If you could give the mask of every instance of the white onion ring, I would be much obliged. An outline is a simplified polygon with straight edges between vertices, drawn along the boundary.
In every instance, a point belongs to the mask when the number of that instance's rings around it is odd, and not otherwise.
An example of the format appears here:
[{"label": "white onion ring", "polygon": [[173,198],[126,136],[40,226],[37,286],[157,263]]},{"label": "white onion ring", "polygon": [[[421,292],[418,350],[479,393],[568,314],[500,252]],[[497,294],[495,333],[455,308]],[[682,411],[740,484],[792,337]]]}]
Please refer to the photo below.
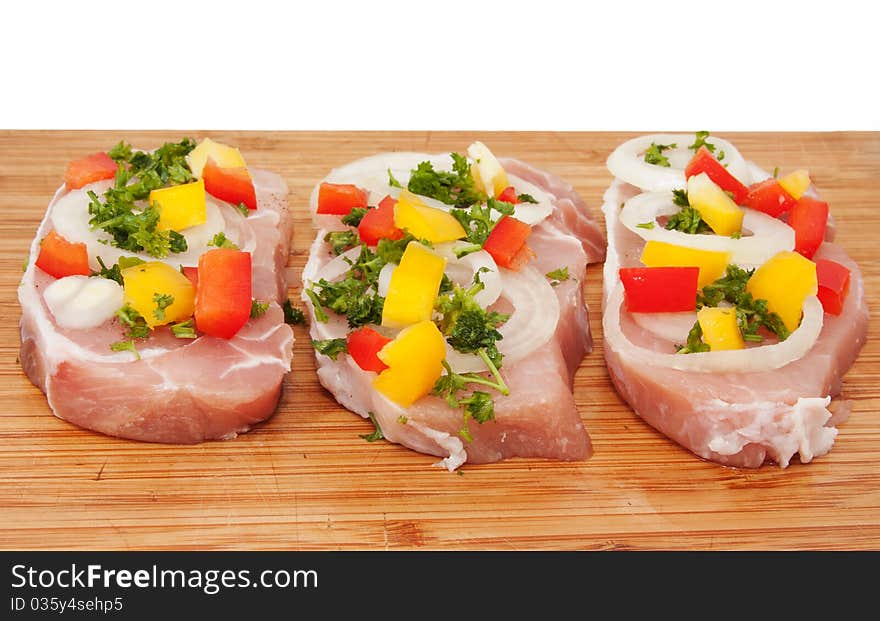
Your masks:
[{"label": "white onion ring", "polygon": [[450,244],[438,244],[435,248],[435,252],[447,259],[446,274],[455,283],[465,288],[470,287],[478,270],[486,267],[489,271],[480,273],[480,279],[485,287],[473,297],[481,307],[486,308],[495,302],[501,294],[502,287],[500,271],[496,263],[490,254],[483,250],[471,253],[460,258],[456,257],[454,252],[457,248],[470,245],[466,242],[454,242]]},{"label": "white onion ring", "polygon": [[396,268],[398,264],[386,263],[380,271],[377,283],[377,291],[378,295],[384,298],[387,297],[393,272]]},{"label": "white onion ring", "polygon": [[[675,205],[669,192],[646,192],[627,200],[619,216],[621,223],[644,240],[654,240],[697,249],[731,253],[731,262],[740,265],[758,266],[764,263],[780,251],[794,249],[795,243],[794,230],[784,222],[761,212],[746,208],[742,227],[753,234],[739,239],[711,234],[690,234],[667,229],[655,223],[657,216],[670,215],[678,212],[679,207]],[[648,229],[637,226],[646,222],[655,222],[654,228]]]},{"label": "white onion ring", "polygon": [[[340,217],[335,215],[317,214],[317,206],[320,183],[325,182],[340,184],[354,184],[369,191],[369,204],[374,205],[387,195],[397,198],[401,192],[400,188],[389,186],[388,169],[402,186],[406,187],[409,181],[411,171],[424,161],[430,161],[437,171],[451,171],[453,162],[449,154],[432,154],[413,152],[389,152],[368,156],[334,169],[320,182],[314,187],[310,197],[310,212],[315,223],[321,228],[340,229]],[[527,193],[534,197],[539,203],[524,203],[516,205],[514,214],[519,220],[533,226],[544,220],[553,210],[553,196],[530,182],[508,173],[508,179],[518,193]],[[450,206],[429,197],[418,196],[425,205],[447,211],[451,210]]]},{"label": "white onion ring", "polygon": [[822,330],[824,311],[817,297],[809,295],[805,300],[801,325],[784,341],[770,345],[734,350],[686,354],[660,353],[635,345],[626,337],[621,328],[621,307],[624,301],[623,285],[618,282],[611,294],[604,311],[603,322],[604,337],[609,346],[620,355],[637,364],[663,367],[695,373],[754,372],[768,371],[782,367],[802,357],[812,348]]},{"label": "white onion ring", "polygon": [[[306,278],[304,269],[303,281],[304,287],[308,287],[309,283],[316,283],[322,279],[332,282],[351,270],[352,264],[356,262],[362,251],[361,246],[356,246],[335,257],[319,268],[316,272],[313,278]],[[323,237],[318,238],[323,240]]]},{"label": "white onion ring", "polygon": [[[695,134],[652,134],[631,139],[617,147],[607,159],[606,164],[612,175],[626,182],[647,191],[668,191],[674,189],[684,188],[686,184],[684,169],[694,154],[688,147],[695,139]],[[749,168],[739,152],[730,142],[712,135],[708,140],[717,147],[716,153],[723,149],[725,156],[724,162],[729,172],[747,186],[752,182]],[[670,168],[644,162],[644,152],[652,143],[661,144],[677,144],[676,148],[664,151],[663,155],[669,159]]]},{"label": "white onion ring", "polygon": [[503,270],[501,274],[502,288],[501,296],[510,302],[514,308],[509,320],[498,329],[503,338],[498,343],[498,348],[504,357],[504,364],[511,364],[527,356],[550,340],[556,331],[560,315],[559,301],[555,292],[544,275],[531,266],[527,266],[518,271]]},{"label": "white onion ring", "polygon": [[642,313],[631,312],[630,315],[638,326],[660,338],[675,343],[685,343],[689,333],[697,319],[696,311],[686,311],[684,312]]}]

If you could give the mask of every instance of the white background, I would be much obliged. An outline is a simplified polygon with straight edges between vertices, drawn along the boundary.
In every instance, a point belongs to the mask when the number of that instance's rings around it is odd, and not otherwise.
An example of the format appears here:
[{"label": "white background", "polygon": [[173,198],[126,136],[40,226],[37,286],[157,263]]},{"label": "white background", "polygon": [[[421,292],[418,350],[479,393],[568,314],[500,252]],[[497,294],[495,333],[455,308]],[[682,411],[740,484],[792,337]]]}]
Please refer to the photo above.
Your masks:
[{"label": "white background", "polygon": [[871,2],[673,1],[596,3],[548,0],[493,2],[438,0],[285,3],[254,0],[199,2],[140,1],[5,2],[0,25],[0,128],[203,129],[423,129],[666,130],[703,128],[713,130],[880,130],[879,26]]}]

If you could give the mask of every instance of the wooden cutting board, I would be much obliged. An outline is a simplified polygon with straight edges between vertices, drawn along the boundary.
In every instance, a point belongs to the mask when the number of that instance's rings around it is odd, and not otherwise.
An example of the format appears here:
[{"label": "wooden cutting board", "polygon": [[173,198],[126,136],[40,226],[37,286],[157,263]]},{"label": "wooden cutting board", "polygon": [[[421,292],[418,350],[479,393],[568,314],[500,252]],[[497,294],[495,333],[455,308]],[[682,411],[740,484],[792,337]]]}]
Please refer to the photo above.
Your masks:
[{"label": "wooden cutting board", "polygon": [[[844,381],[843,396],[853,401],[852,417],[842,426],[833,451],[811,464],[738,471],[705,462],[662,437],[643,422],[617,397],[604,370],[599,302],[602,266],[590,267],[586,287],[596,345],[577,373],[575,397],[596,451],[589,461],[570,463],[517,459],[492,465],[466,466],[456,475],[431,465],[438,460],[383,442],[368,444],[357,435],[372,431],[371,424],[339,407],[317,382],[306,330],[297,326],[294,365],[275,416],[236,440],[191,446],[163,446],[124,441],[81,430],[52,416],[43,396],[22,373],[18,360],[20,310],[15,292],[28,246],[68,160],[111,147],[121,138],[147,149],[185,135],[180,132],[4,132],[0,132],[0,363],[0,547],[7,549],[397,549],[401,548],[454,549],[879,549],[880,537],[880,341],[875,320],[866,346]],[[400,150],[435,152],[464,149],[474,139],[484,140],[498,155],[518,157],[562,176],[597,210],[610,177],[603,164],[610,151],[631,133],[446,133],[210,132],[211,137],[239,146],[251,165],[278,171],[288,182],[297,225],[290,264],[299,274],[312,236],[306,205],[312,186],[331,168],[377,151]],[[841,242],[864,271],[869,302],[875,308],[880,300],[880,189],[880,134],[839,133],[730,135],[743,154],[768,169],[808,168],[831,206]],[[208,132],[186,132],[200,138]]]}]

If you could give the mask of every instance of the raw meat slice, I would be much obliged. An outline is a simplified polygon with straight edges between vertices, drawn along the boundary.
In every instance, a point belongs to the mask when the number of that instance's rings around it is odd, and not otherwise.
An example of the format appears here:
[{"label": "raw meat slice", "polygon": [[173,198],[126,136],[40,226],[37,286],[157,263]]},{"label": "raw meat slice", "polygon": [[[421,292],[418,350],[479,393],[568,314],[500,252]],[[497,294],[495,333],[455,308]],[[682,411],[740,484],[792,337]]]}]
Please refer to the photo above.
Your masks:
[{"label": "raw meat slice", "polygon": [[[41,294],[55,279],[34,266],[42,238],[54,228],[53,219],[60,202],[70,209],[90,188],[100,194],[108,184],[99,182],[78,190],[59,189],[50,204],[31,247],[28,265],[19,288],[19,300],[22,308],[20,361],[29,379],[44,392],[55,415],[81,427],[124,438],[162,443],[195,443],[207,440],[232,438],[272,415],[275,410],[284,376],[290,369],[293,335],[278,304],[288,296],[285,272],[292,231],[292,217],[287,204],[287,186],[279,176],[265,171],[251,170],[258,199],[258,209],[245,218],[228,204],[216,201],[227,235],[252,254],[254,299],[271,301],[267,313],[248,322],[230,341],[203,335],[193,340],[175,338],[165,326],[137,345],[141,359],[134,360],[130,351],[112,352],[109,344],[123,339],[123,330],[116,319],[91,329],[75,330],[58,327]],[[172,257],[167,262],[177,267]]]},{"label": "raw meat slice", "polygon": [[[425,396],[406,409],[396,404],[371,387],[376,374],[362,370],[349,355],[340,355],[336,361],[316,353],[319,380],[340,404],[364,417],[373,414],[386,439],[420,452],[442,457],[442,464],[451,471],[464,463],[488,463],[511,457],[539,457],[563,460],[585,460],[591,453],[591,444],[572,396],[573,375],[584,355],[592,349],[587,308],[582,297],[586,265],[604,258],[605,245],[601,230],[574,189],[559,178],[513,159],[500,159],[511,181],[518,190],[525,185],[544,198],[535,210],[548,209],[536,218],[528,244],[537,255],[526,269],[540,273],[548,296],[554,296],[559,308],[559,319],[551,339],[522,359],[503,366],[501,372],[512,392],[506,398],[495,393],[495,420],[469,426],[472,440],[461,438],[462,413],[437,396]],[[405,185],[409,170],[425,159],[441,165],[449,156],[418,154],[390,154],[387,164],[377,155],[333,171],[327,178],[336,183],[355,183],[371,190],[375,201],[388,190],[386,167]],[[323,215],[314,218],[321,228],[315,238],[303,276],[304,285],[316,280],[334,256],[324,239],[328,228],[340,228]],[[311,314],[311,335],[313,339],[344,336],[347,329],[344,318],[331,314],[328,323],[316,322],[312,302],[305,294],[303,299]],[[567,266],[571,278],[552,288],[547,286],[543,274]],[[382,185],[373,189],[370,179],[380,180]],[[499,302],[494,308],[508,312]]]},{"label": "raw meat slice", "polygon": [[[635,361],[634,347],[667,352],[675,350],[673,341],[647,328],[651,324],[620,307],[620,332],[606,324],[604,345],[609,374],[618,392],[647,423],[701,457],[724,465],[755,468],[770,460],[785,468],[796,454],[804,464],[829,451],[837,435],[836,427],[850,414],[848,401],[831,402],[840,393],[842,377],[857,357],[867,335],[868,312],[860,269],[837,244],[831,243],[833,233],[831,225],[815,258],[833,259],[851,269],[850,291],[840,316],[825,314],[820,336],[805,356],[773,370],[760,372],[694,373]],[[639,266],[644,240],[620,224],[620,205],[642,190],[616,179],[606,192],[603,206],[610,247],[604,271],[604,305],[608,304],[613,291],[619,283],[618,268]],[[754,181],[770,176],[749,163]],[[606,307],[604,322],[613,321]],[[626,339],[609,336],[615,333],[625,335]],[[681,324],[679,316],[669,320]]]}]

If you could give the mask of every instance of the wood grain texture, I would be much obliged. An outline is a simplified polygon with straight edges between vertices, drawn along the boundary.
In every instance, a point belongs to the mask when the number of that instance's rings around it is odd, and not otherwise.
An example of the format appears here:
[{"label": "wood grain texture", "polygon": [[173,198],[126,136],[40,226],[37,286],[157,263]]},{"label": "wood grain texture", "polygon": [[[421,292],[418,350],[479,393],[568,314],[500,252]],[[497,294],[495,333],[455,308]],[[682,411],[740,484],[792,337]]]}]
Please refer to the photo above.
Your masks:
[{"label": "wood grain texture", "polygon": [[[144,148],[180,138],[182,132],[5,132],[0,132],[0,448],[0,549],[117,549],[880,549],[880,342],[876,320],[871,326],[868,344],[845,379],[843,393],[855,406],[831,453],[810,464],[737,471],[702,461],[650,429],[617,397],[604,370],[599,312],[590,317],[597,348],[583,362],[576,378],[575,398],[594,443],[595,457],[577,464],[518,459],[492,465],[464,467],[461,477],[430,466],[437,460],[388,443],[367,444],[357,436],[372,429],[370,423],[340,408],[318,384],[306,331],[298,326],[293,372],[287,377],[279,409],[271,419],[237,440],[190,446],[149,445],[110,438],[76,428],[52,416],[42,394],[26,379],[18,363],[20,309],[15,294],[27,248],[69,159],[107,148],[122,138]],[[610,179],[603,162],[612,149],[632,133],[454,133],[210,132],[211,137],[240,146],[250,164],[279,172],[288,181],[297,223],[290,265],[299,273],[313,235],[305,207],[312,187],[330,168],[380,150],[410,150],[437,152],[464,148],[474,139],[484,140],[498,155],[519,157],[568,179],[595,210]],[[864,271],[869,302],[875,309],[880,299],[880,204],[876,179],[880,165],[880,135],[855,133],[729,134],[745,156],[768,168],[808,168],[831,206],[842,243]],[[601,266],[590,267],[586,287],[590,308],[599,309]],[[208,132],[186,132],[197,138]]]}]

